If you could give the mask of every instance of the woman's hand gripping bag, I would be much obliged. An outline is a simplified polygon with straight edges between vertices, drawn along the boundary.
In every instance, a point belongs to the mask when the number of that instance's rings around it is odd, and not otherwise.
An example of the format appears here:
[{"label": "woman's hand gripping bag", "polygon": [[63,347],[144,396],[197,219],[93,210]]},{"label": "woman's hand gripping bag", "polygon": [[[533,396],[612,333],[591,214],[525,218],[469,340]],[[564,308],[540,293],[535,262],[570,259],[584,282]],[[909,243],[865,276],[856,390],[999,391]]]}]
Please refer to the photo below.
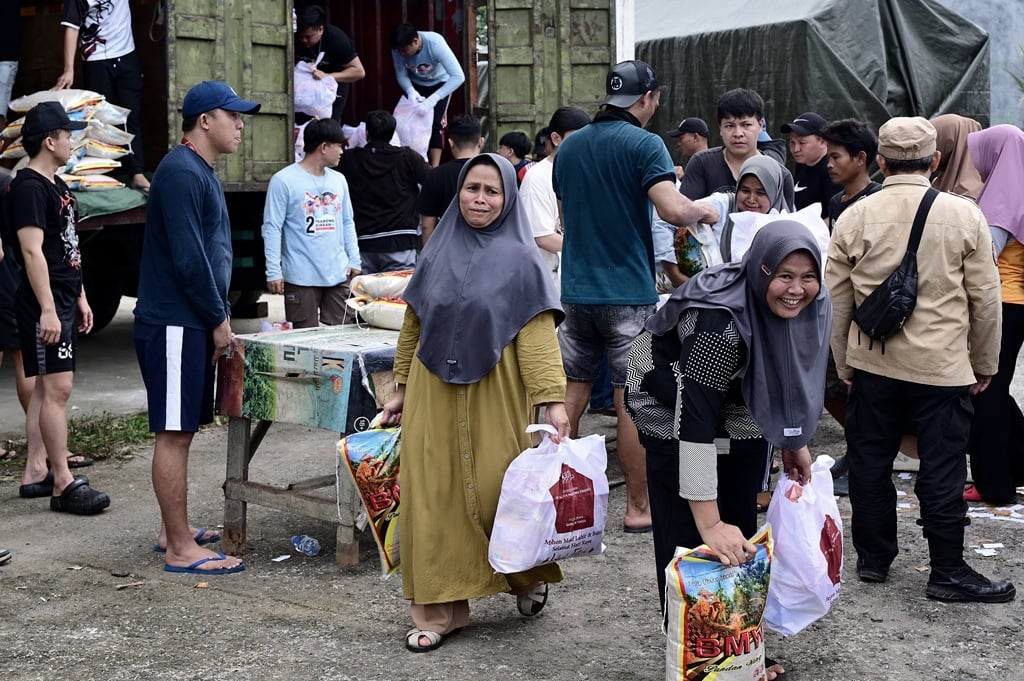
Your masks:
[{"label": "woman's hand gripping bag", "polygon": [[826,614],[839,596],[843,563],[843,541],[842,522],[834,495],[832,478],[829,472],[835,460],[822,454],[812,465],[812,481],[804,486],[784,476],[780,477],[767,512],[767,521],[771,525],[775,548],[771,582],[765,612],[765,625],[784,636],[794,635]]},{"label": "woman's hand gripping bag", "polygon": [[666,680],[671,681],[765,681],[767,677],[765,666],[763,617],[770,581],[775,579],[771,530],[766,524],[750,540],[756,549],[753,559],[739,565],[723,566],[717,555],[705,545],[693,549],[679,547],[666,569],[665,619],[666,641]]},{"label": "woman's hand gripping bag", "polygon": [[[604,552],[603,538],[609,489],[606,474],[607,455],[603,436],[593,435],[574,440],[566,438],[556,445],[547,435],[537,447],[525,450],[511,463],[504,476],[489,546],[489,562],[496,572],[506,574],[524,571],[536,566],[576,556],[598,555]],[[526,432],[555,432],[551,426],[536,424],[528,427]]]}]

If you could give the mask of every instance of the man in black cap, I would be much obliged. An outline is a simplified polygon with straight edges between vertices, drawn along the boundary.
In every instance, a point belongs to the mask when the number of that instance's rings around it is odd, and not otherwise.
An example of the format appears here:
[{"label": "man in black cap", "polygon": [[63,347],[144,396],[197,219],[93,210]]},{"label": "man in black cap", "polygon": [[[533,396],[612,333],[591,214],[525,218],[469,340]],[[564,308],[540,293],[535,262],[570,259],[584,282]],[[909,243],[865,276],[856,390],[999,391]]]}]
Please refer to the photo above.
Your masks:
[{"label": "man in black cap", "polygon": [[206,80],[189,89],[182,104],[182,144],[169,151],[157,168],[149,201],[135,313],[134,344],[147,391],[150,430],[156,434],[151,476],[163,520],[154,550],[165,553],[165,571],[210,575],[242,571],[242,561],[200,546],[220,539],[216,532],[189,527],[187,516],[187,467],[190,444],[201,424],[212,422],[214,370],[217,360],[228,351],[232,341],[228,295],[232,264],[231,228],[223,189],[213,167],[219,157],[237,151],[244,126],[242,115],[258,113],[261,104],[240,98],[226,83]]},{"label": "man in black cap", "polygon": [[639,441],[636,427],[625,411],[623,401],[629,347],[655,309],[658,296],[655,288],[651,201],[663,219],[675,225],[718,220],[717,210],[704,204],[695,204],[676,191],[672,160],[660,137],[644,130],[661,101],[658,80],[650,65],[635,59],[617,64],[607,75],[605,104],[592,123],[566,137],[554,159],[553,188],[561,203],[564,231],[562,259],[562,301],[567,315],[559,334],[567,379],[566,404],[575,438],[581,414],[586,408],[602,355],[607,352],[618,422],[618,456],[626,479],[627,505],[623,528],[628,532],[647,532],[652,528],[647,491],[645,452]]},{"label": "man in black cap", "polygon": [[794,121],[781,125],[781,133],[789,135],[789,148],[795,162],[794,172],[795,190],[794,205],[797,210],[804,208],[816,202],[820,204],[822,218],[827,221],[829,201],[838,192],[843,191],[843,187],[831,181],[828,169],[828,150],[827,143],[822,134],[827,126],[827,121],[815,112],[806,112],[797,117]]},{"label": "man in black cap", "polygon": [[8,204],[14,252],[23,268],[15,305],[25,376],[37,377],[27,413],[30,431],[36,418],[45,447],[31,448],[19,492],[22,497],[49,496],[52,511],[86,515],[97,514],[110,505],[109,496],[91,488],[85,476],[73,477],[68,466],[66,406],[72,392],[78,332],[89,333],[94,319],[82,283],[82,265],[76,230],[76,204],[69,189],[56,173],[72,156],[71,131],[85,129],[86,122],[72,122],[60,104],[52,101],[38,104],[27,113],[22,129],[23,146],[31,161],[11,182]]},{"label": "man in black cap", "polygon": [[[675,128],[665,133],[670,137],[675,138],[679,152],[684,161],[689,159],[699,152],[708,149],[709,129],[703,118],[691,117],[685,119]],[[685,162],[681,165],[674,166],[677,178],[683,179]]]}]

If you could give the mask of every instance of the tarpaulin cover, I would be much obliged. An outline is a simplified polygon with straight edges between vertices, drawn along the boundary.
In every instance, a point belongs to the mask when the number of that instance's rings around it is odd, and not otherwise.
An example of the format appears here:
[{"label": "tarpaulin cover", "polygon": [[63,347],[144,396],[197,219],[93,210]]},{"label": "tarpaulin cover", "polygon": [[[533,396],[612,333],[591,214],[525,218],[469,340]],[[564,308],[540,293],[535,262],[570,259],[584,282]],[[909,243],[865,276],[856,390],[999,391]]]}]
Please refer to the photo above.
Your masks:
[{"label": "tarpaulin cover", "polygon": [[828,120],[857,116],[876,128],[893,115],[919,115],[929,118],[945,113],[958,113],[988,125],[990,102],[989,69],[989,37],[985,31],[934,0],[788,0],[782,3],[759,0],[722,0],[706,3],[665,0],[636,0],[636,56],[652,65],[664,87],[658,113],[648,128],[659,133],[674,127],[682,119],[693,115],[706,119],[712,132],[711,146],[719,144],[715,103],[720,94],[737,86],[755,89],[765,100],[769,134],[781,138],[779,126],[806,111],[816,111]]}]

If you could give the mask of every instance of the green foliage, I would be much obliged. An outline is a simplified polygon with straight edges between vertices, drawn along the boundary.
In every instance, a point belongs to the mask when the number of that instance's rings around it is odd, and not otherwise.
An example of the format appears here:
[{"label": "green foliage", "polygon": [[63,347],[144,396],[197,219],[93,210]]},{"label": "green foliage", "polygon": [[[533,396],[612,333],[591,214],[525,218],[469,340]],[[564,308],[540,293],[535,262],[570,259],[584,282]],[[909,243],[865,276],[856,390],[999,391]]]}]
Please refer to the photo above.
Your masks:
[{"label": "green foliage", "polygon": [[154,436],[149,430],[148,414],[144,413],[127,416],[119,416],[106,412],[98,415],[74,417],[69,421],[68,440],[69,451],[99,460],[114,458],[127,459],[131,457],[131,448],[150,442]]},{"label": "green foliage", "polygon": [[[133,448],[151,441],[154,437],[149,430],[148,417],[146,413],[122,416],[104,412],[100,414],[76,416],[70,419],[68,425],[68,451],[98,460],[127,460],[131,458]],[[22,454],[16,459],[3,463],[3,475],[20,477],[27,448],[25,437],[8,441],[8,446]]]}]

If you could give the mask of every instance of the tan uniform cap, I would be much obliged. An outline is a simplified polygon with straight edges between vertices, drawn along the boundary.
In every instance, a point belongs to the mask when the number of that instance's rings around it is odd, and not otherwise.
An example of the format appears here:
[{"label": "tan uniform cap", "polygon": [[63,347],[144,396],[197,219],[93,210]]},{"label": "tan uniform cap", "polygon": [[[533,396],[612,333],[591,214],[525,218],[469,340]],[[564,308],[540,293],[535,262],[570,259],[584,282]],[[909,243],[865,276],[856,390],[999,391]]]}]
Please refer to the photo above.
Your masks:
[{"label": "tan uniform cap", "polygon": [[879,131],[879,137],[878,154],[888,159],[897,160],[912,160],[921,159],[932,156],[936,150],[936,131],[933,125],[923,117],[894,117],[882,125]]}]

